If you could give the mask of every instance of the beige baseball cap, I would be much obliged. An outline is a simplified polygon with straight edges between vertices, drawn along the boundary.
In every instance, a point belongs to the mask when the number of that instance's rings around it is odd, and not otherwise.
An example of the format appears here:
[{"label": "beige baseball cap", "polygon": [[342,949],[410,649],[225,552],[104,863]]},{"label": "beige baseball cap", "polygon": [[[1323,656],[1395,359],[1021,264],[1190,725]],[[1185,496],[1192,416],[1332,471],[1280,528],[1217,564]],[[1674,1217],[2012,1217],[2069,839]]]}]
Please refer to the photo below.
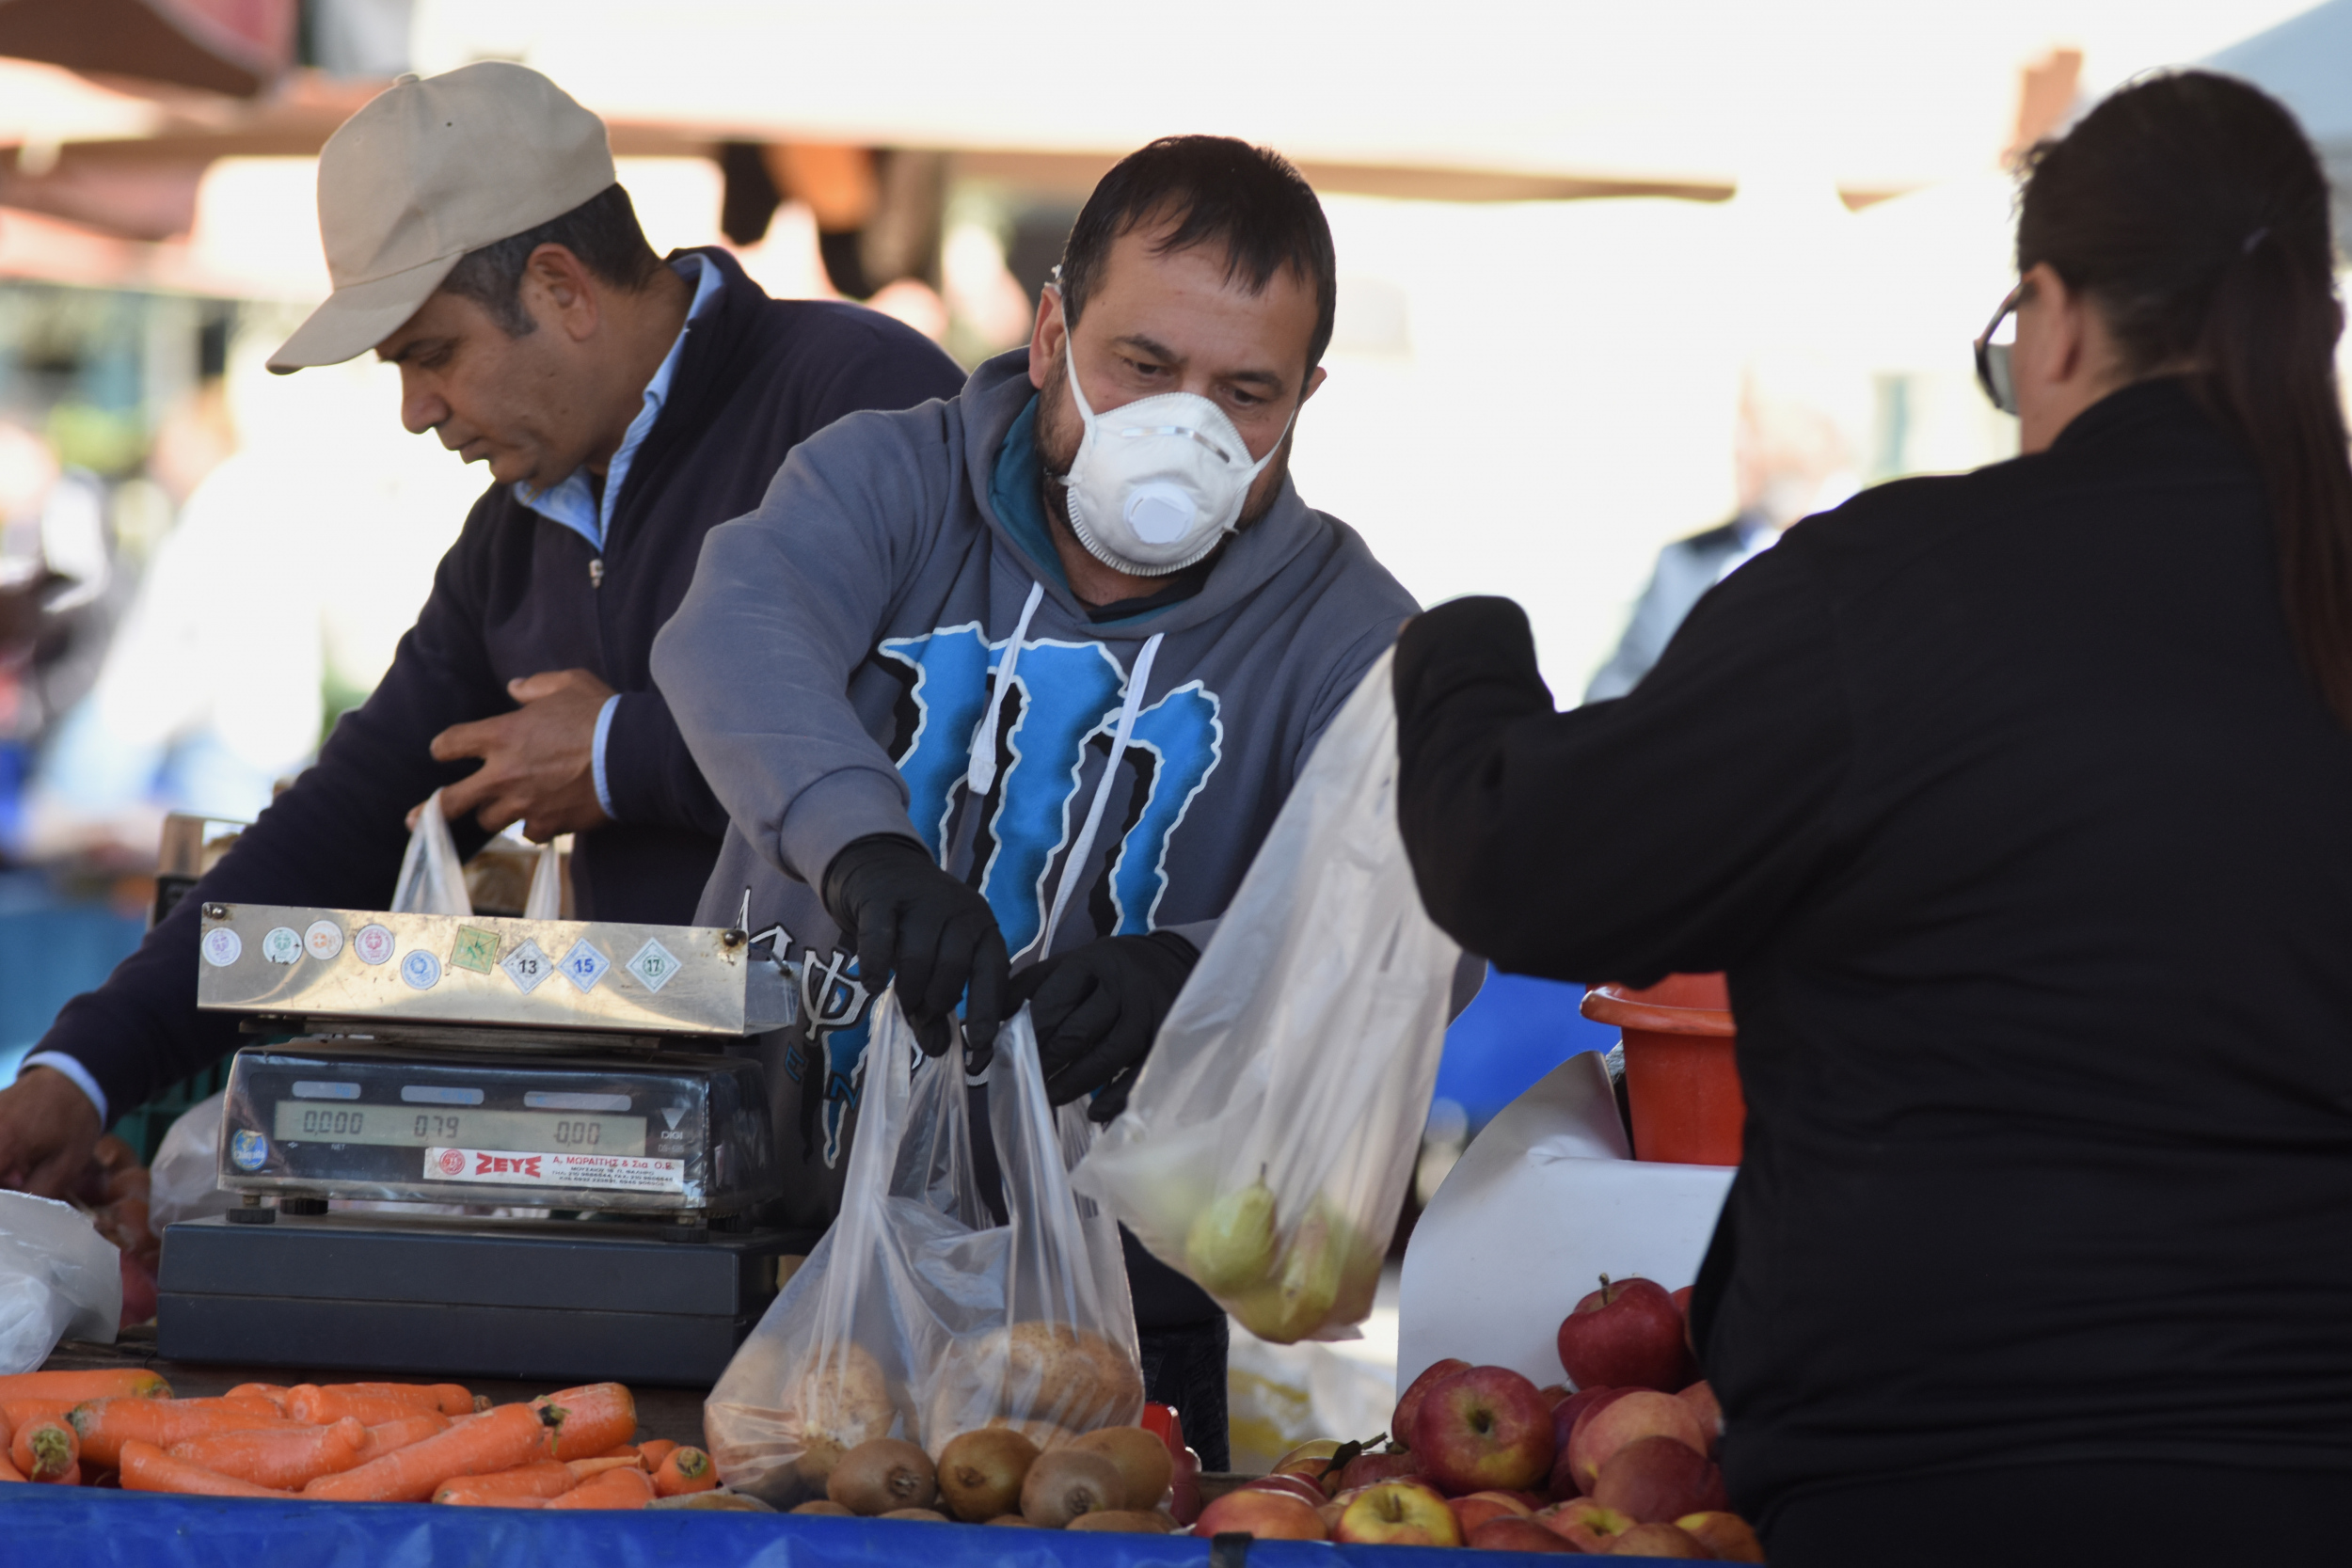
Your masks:
[{"label": "beige baseball cap", "polygon": [[334,291],[267,361],[278,372],[349,360],[383,341],[418,310],[465,253],[558,218],[616,182],[605,124],[541,73],[513,63],[485,60],[425,79],[406,77],[362,107],[329,138],[320,155],[318,176],[319,230]]}]

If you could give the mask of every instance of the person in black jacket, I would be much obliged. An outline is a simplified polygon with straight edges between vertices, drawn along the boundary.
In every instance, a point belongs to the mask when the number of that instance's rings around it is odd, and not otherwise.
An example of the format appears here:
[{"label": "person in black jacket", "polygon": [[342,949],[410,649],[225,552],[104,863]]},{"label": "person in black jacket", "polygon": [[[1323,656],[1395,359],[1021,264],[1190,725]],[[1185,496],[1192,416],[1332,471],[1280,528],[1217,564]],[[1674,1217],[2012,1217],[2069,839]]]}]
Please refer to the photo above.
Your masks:
[{"label": "person in black jacket", "polygon": [[1696,1285],[1693,1334],[1724,1411],[1724,1473],[1776,1564],[2007,1562],[2340,1561],[2335,1507],[2352,1481],[2352,478],[2332,357],[2339,332],[2327,182],[2292,117],[2245,83],[2192,71],[2133,85],[2031,156],[2019,215],[2014,346],[1983,345],[1987,386],[2020,417],[2022,457],[1966,475],[1887,483],[1805,523],[1710,593],[1632,695],[1555,715],[1516,605],[1467,599],[1420,616],[1399,642],[1400,824],[1431,914],[1503,969],[1590,982],[1727,970],[1748,1109],[1744,1158]]},{"label": "person in black jacket", "polygon": [[402,370],[404,423],[489,469],[495,483],[475,505],[378,689],[338,725],[318,759],[98,990],[71,1001],[0,1101],[0,1183],[56,1195],[81,1174],[103,1122],[234,1048],[234,1020],[195,1010],[199,911],[207,899],[374,909],[389,902],[414,809],[438,787],[464,853],[515,821],[536,841],[575,832],[574,896],[583,918],[689,924],[728,820],[691,758],[647,667],[654,637],[683,599],[707,530],[755,506],[791,447],[850,411],[903,408],[959,391],[963,375],[937,347],[887,317],[846,303],[771,301],[723,250],[654,255],[615,177],[603,123],[535,71],[487,61],[386,91],[342,127],[321,154],[321,227],[336,291],[271,359],[279,372],[374,352]]}]

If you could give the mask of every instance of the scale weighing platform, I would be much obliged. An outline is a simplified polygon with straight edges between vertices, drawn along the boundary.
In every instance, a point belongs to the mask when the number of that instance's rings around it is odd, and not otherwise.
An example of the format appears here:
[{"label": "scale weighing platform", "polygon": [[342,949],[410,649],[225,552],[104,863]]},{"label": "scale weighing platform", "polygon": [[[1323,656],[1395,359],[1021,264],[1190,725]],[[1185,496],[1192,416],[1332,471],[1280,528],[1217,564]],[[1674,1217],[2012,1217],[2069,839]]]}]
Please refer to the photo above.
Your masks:
[{"label": "scale weighing platform", "polygon": [[220,1138],[220,1186],[242,1196],[240,1209],[167,1228],[159,1280],[158,1353],[176,1360],[434,1374],[706,1385],[715,1380],[815,1235],[754,1228],[752,1213],[779,1191],[765,1080],[755,1060],[722,1053],[727,1042],[788,1024],[797,1014],[794,976],[732,930],[208,903],[202,911],[199,1006],[247,1015],[245,1028],[276,1041],[245,1047],[232,1058]]}]

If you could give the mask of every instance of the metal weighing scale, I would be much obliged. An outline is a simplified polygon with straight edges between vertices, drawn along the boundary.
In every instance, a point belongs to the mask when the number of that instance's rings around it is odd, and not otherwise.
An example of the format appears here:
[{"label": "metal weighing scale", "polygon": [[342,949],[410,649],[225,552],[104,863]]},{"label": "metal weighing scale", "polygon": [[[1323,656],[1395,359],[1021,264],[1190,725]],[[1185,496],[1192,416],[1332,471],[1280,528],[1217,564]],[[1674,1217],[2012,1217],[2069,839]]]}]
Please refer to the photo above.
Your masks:
[{"label": "metal weighing scale", "polygon": [[[707,1385],[715,1380],[815,1235],[753,1229],[751,1212],[779,1190],[766,1088],[757,1062],[718,1053],[727,1041],[790,1023],[798,1002],[792,975],[734,930],[210,903],[202,910],[199,1006],[247,1015],[246,1030],[278,1041],[244,1047],[233,1056],[224,1103],[219,1182],[243,1207],[167,1228],[159,1280],[158,1353],[174,1360],[449,1375]],[[329,1212],[330,1198],[388,1207]]]}]

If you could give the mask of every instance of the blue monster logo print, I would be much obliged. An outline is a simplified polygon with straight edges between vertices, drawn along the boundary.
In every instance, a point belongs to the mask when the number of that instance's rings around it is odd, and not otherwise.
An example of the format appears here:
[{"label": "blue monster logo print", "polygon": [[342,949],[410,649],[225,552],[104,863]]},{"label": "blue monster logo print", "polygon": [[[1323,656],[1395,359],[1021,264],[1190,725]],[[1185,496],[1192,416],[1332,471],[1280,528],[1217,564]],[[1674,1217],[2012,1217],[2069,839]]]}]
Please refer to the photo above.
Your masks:
[{"label": "blue monster logo print", "polygon": [[[1126,673],[1102,644],[1045,640],[1025,642],[999,720],[997,778],[968,833],[980,886],[1016,958],[1041,938],[1055,866],[1082,824],[1089,803],[1081,788],[1090,752],[1106,755],[1123,699]],[[1197,680],[1169,691],[1137,714],[1125,764],[1135,779],[1123,806],[1118,784],[1093,853],[1104,866],[1093,904],[1112,935],[1148,932],[1168,887],[1168,844],[1221,758],[1220,699]],[[909,789],[911,822],[935,856],[955,830],[975,733],[986,716],[992,678],[1005,649],[974,623],[882,641],[876,654],[909,682],[897,766]],[[810,1069],[821,1074],[823,1156],[828,1167],[837,1163],[847,1116],[856,1103],[865,1075],[870,996],[856,976],[853,958],[804,954],[803,997],[814,1050],[788,1064],[807,1103]]]}]

